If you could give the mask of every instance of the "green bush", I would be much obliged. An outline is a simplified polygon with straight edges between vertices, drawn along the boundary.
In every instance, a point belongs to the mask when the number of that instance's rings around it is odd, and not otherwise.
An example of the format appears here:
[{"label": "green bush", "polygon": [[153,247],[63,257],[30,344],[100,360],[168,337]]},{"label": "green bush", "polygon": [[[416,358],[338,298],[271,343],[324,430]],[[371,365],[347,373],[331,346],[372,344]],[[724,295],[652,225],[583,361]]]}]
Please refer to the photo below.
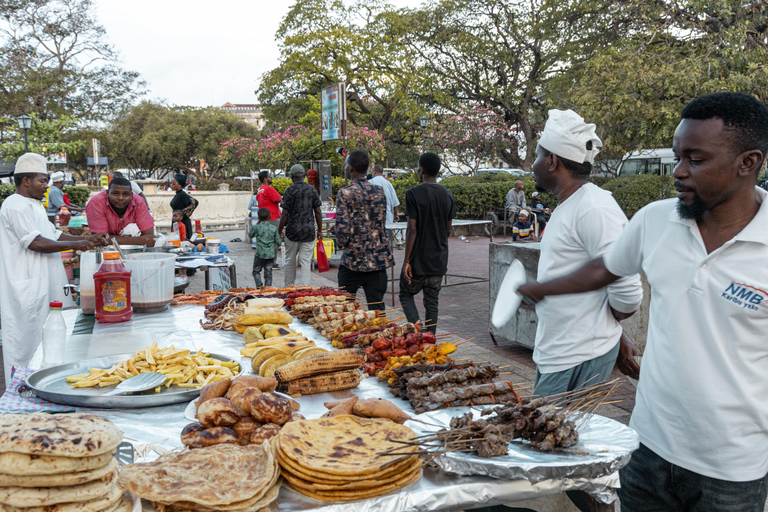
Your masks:
[{"label": "green bush", "polygon": [[15,186],[11,184],[0,184],[0,206],[5,199],[11,195],[15,192]]},{"label": "green bush", "polygon": [[82,207],[85,207],[91,194],[91,190],[87,187],[65,186],[62,190],[64,194],[67,194],[69,198],[71,204]]},{"label": "green bush", "polygon": [[676,193],[673,187],[674,180],[673,176],[639,175],[615,178],[608,181],[602,188],[611,192],[613,196],[628,218],[632,217],[636,212],[649,203],[659,200],[675,197]]}]

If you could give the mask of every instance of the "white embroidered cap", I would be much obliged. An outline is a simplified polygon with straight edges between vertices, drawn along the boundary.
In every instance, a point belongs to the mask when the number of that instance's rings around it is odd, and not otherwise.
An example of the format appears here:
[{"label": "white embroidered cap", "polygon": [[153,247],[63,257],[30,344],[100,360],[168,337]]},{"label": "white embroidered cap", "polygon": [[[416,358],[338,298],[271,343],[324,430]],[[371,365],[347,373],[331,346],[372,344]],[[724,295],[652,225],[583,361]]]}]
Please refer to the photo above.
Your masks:
[{"label": "white embroidered cap", "polygon": [[47,163],[45,158],[39,154],[31,153],[25,153],[17,159],[14,171],[14,175],[27,174],[48,174],[47,169]]},{"label": "white embroidered cap", "polygon": [[[596,134],[596,125],[585,123],[583,118],[570,109],[564,111],[553,109],[548,112],[549,116],[539,141],[539,145],[558,156],[579,163],[589,162],[594,164],[594,158],[599,152],[598,147],[602,147],[602,142]],[[592,142],[591,149],[587,149],[588,142]]]}]

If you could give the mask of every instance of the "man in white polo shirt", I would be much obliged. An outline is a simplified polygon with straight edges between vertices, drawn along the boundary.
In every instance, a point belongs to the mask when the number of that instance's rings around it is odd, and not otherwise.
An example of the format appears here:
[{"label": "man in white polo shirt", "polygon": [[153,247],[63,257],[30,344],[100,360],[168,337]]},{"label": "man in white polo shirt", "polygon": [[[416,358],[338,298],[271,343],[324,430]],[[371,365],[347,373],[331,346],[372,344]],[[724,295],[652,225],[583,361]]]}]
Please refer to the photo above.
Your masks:
[{"label": "man in white polo shirt", "polygon": [[724,92],[703,96],[690,102],[682,111],[682,120],[675,131],[673,147],[678,163],[673,173],[679,198],[655,202],[638,211],[604,258],[597,258],[572,274],[546,283],[528,283],[519,292],[534,298],[599,289],[622,276],[644,271],[652,289],[648,335],[631,424],[639,433],[641,445],[621,474],[621,512],[676,511],[763,512],[768,487],[768,269],[764,263],[768,257],[768,193],[754,185],[768,153],[768,106],[748,94]]},{"label": "man in white polo shirt", "polygon": [[[610,193],[589,182],[592,165],[602,143],[596,133],[596,127],[571,110],[551,110],[536,150],[536,159],[532,166],[537,189],[550,191],[557,196],[558,204],[548,224],[547,235],[542,239],[537,278],[543,281],[569,274],[594,258],[605,254],[627,224],[627,218]],[[545,298],[535,306],[538,320],[533,358],[536,363],[535,395],[546,396],[573,390],[587,383],[594,384],[608,379],[615,365],[622,345],[626,353],[629,343],[620,344],[622,328],[617,319],[631,316],[640,306],[643,296],[639,276],[635,274],[622,278],[607,288],[574,295]]]}]

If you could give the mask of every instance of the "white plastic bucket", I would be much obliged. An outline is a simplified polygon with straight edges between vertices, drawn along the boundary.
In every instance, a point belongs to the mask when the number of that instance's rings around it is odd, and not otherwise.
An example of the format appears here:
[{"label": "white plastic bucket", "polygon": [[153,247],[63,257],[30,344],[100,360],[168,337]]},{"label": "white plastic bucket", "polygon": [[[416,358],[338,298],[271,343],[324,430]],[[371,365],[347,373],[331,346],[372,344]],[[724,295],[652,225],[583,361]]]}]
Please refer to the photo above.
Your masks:
[{"label": "white plastic bucket", "polygon": [[141,253],[128,255],[124,263],[131,271],[131,301],[134,312],[143,313],[153,313],[160,312],[166,309],[173,298],[174,282],[174,274],[176,255],[165,253]]},{"label": "white plastic bucket", "polygon": [[206,252],[209,254],[219,254],[220,240],[216,238],[208,238],[206,244]]}]

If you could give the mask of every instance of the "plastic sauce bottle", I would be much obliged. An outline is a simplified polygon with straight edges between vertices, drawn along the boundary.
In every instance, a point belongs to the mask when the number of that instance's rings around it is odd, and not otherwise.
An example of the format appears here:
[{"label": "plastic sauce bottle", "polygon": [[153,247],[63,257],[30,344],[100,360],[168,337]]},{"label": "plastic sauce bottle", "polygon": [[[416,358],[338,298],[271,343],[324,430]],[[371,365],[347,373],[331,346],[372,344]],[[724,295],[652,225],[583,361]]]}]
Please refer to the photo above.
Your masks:
[{"label": "plastic sauce bottle", "polygon": [[60,223],[61,226],[68,226],[69,222],[71,219],[71,214],[67,208],[63,206],[62,206],[59,213]]},{"label": "plastic sauce bottle", "polygon": [[42,367],[48,367],[57,365],[63,363],[64,353],[67,341],[67,328],[62,313],[62,302],[56,301],[52,301],[49,306],[50,310],[43,327],[42,339],[43,357]]},{"label": "plastic sauce bottle", "polygon": [[94,273],[95,297],[95,316],[97,321],[105,323],[128,321],[132,317],[131,296],[131,271],[125,267],[116,251],[103,253],[103,261],[97,272]]}]

